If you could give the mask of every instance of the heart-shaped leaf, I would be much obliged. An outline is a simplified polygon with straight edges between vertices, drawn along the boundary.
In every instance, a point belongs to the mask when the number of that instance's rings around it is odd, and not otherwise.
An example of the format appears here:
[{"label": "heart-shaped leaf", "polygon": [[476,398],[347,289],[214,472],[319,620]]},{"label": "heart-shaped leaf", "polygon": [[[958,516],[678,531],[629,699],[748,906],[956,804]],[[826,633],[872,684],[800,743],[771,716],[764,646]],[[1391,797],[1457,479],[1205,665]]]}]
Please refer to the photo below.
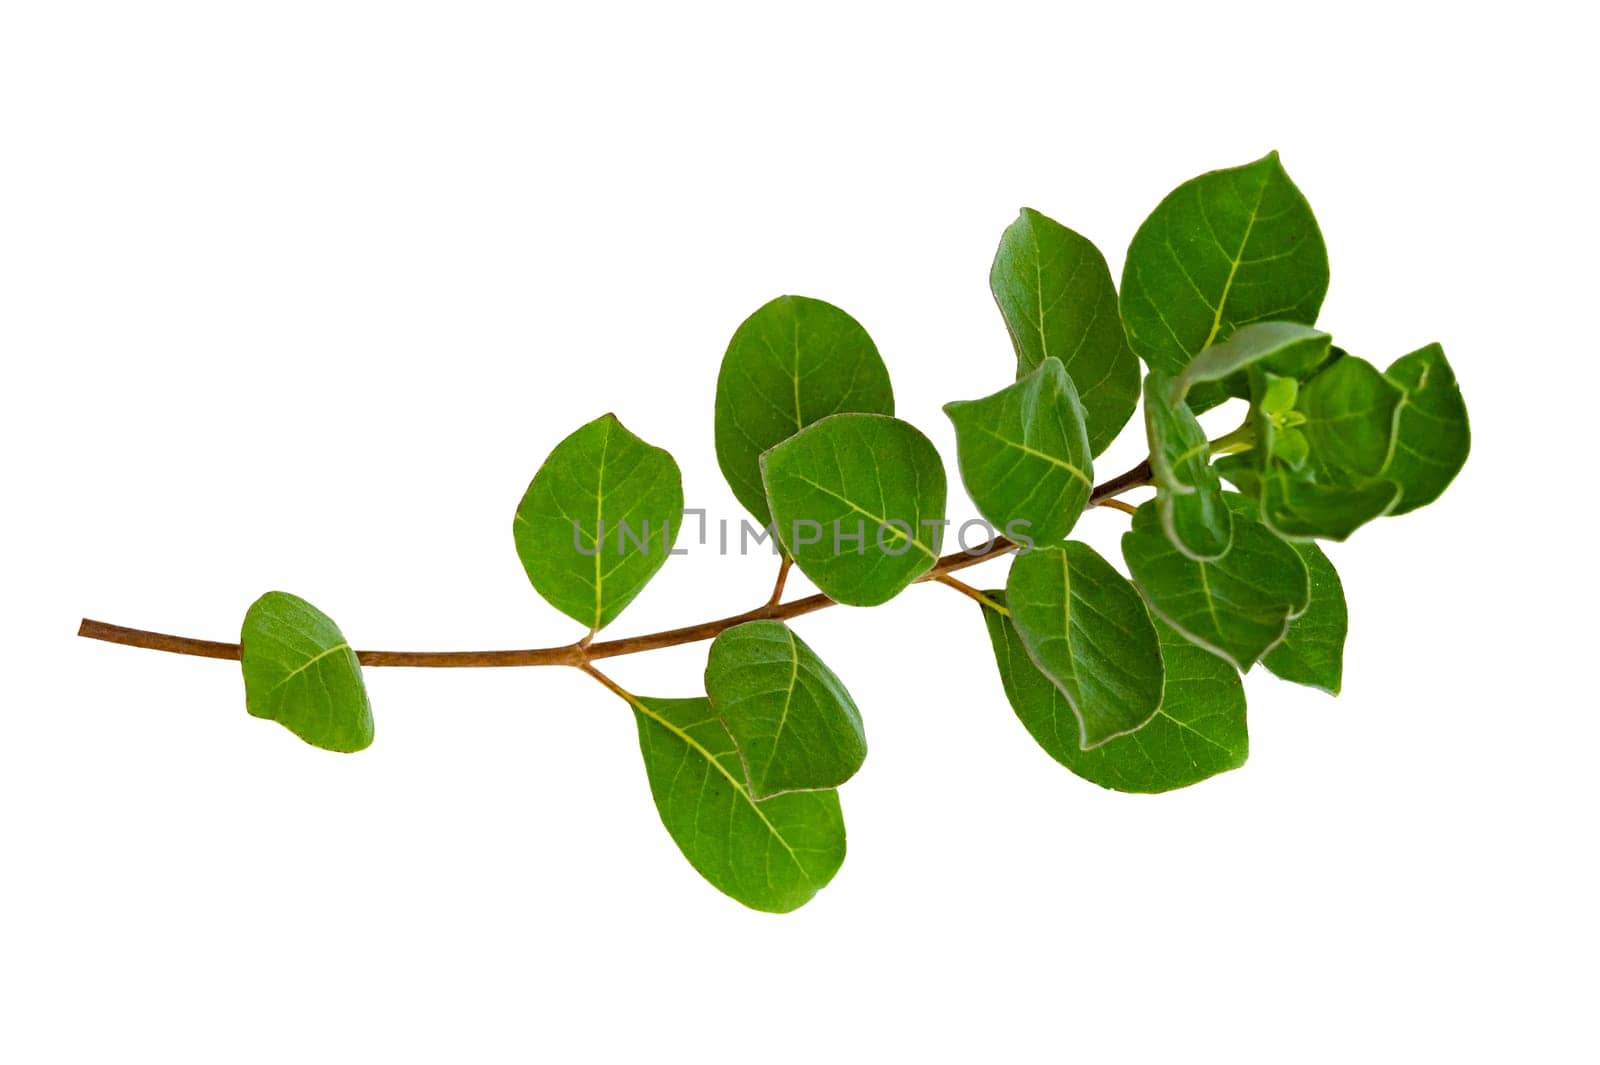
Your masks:
[{"label": "heart-shaped leaf", "polygon": [[869,607],[887,601],[931,568],[937,560],[942,539],[946,491],[945,473],[935,447],[915,426],[884,415],[841,414],[826,418],[789,438],[761,456],[763,474],[778,538],[800,569],[826,594],[840,603]]},{"label": "heart-shaped leaf", "polygon": [[1093,472],[1084,416],[1074,385],[1060,360],[1051,355],[1017,382],[982,400],[948,402],[943,408],[955,426],[961,477],[980,512],[996,528],[1009,534],[1014,524],[1036,542],[1053,542],[1066,537],[1089,500],[1093,486]]},{"label": "heart-shaped leaf", "polygon": [[836,787],[850,778],[862,765],[867,751],[861,715],[841,681],[789,627],[778,621],[760,620],[725,629],[711,645],[704,679],[711,706],[726,726],[740,753],[749,794],[759,800],[787,791]]},{"label": "heart-shaped leaf", "polygon": [[1091,241],[1037,212],[1025,208],[1004,233],[990,273],[990,286],[1017,351],[1017,378],[1026,377],[1051,357],[1059,358],[1076,385],[1085,416],[1091,454],[1099,454],[1108,446],[1131,416],[1138,399],[1138,365],[1120,324],[1114,283],[1104,258]]},{"label": "heart-shaped leaf", "polygon": [[1152,476],[1157,490],[1156,505],[1166,536],[1179,551],[1195,560],[1214,560],[1227,553],[1232,537],[1231,513],[1225,502],[1220,478],[1210,463],[1210,446],[1205,432],[1185,402],[1178,396],[1171,380],[1163,371],[1151,370],[1144,383],[1145,416]]},{"label": "heart-shaped leaf", "polygon": [[1145,725],[1160,706],[1163,684],[1162,659],[1156,630],[1138,593],[1114,568],[1084,543],[1069,542],[1024,552],[1015,559],[1007,581],[1006,598],[1012,621],[1031,660],[1064,694],[1079,723],[1079,746],[1087,750]]},{"label": "heart-shaped leaf", "polygon": [[274,591],[259,597],[247,611],[241,631],[241,665],[250,715],[279,722],[310,745],[337,752],[355,752],[370,746],[374,736],[374,724],[358,658],[334,622],[312,604],[292,594]]},{"label": "heart-shaped leaf", "polygon": [[[1308,203],[1286,173],[1275,152],[1244,166],[1211,172],[1184,183],[1166,197],[1140,227],[1129,246],[1121,285],[1121,313],[1133,351],[1151,368],[1177,375],[1199,354],[1243,326],[1268,319],[1314,324],[1329,282],[1326,248]],[[1198,384],[1187,396],[1192,410],[1203,411],[1227,398],[1219,384]]]},{"label": "heart-shaped leaf", "polygon": [[663,824],[691,865],[712,885],[748,907],[769,912],[789,912],[804,904],[831,880],[843,862],[846,848],[845,828],[836,790],[795,791],[757,802],[746,792],[743,768],[734,742],[707,699],[634,699],[640,746],[651,791]]},{"label": "heart-shaped leaf", "polygon": [[681,479],[677,464],[667,452],[648,444],[626,429],[614,415],[608,413],[575,431],[556,446],[534,477],[516,511],[513,530],[517,552],[534,588],[554,607],[594,631],[610,623],[643,588],[669,556],[683,511]]},{"label": "heart-shaped leaf", "polygon": [[1122,540],[1123,553],[1136,585],[1157,614],[1193,642],[1227,659],[1237,669],[1246,670],[1285,635],[1291,620],[1307,609],[1310,592],[1306,569],[1295,549],[1249,516],[1254,504],[1235,496],[1227,497],[1234,512],[1232,544],[1226,554],[1216,561],[1197,561],[1179,552],[1164,532],[1154,504],[1140,506]]},{"label": "heart-shaped leaf", "polygon": [[895,413],[889,373],[867,331],[845,311],[824,301],[791,295],[779,297],[762,306],[741,324],[730,342],[719,371],[715,402],[715,441],[719,466],[739,502],[764,525],[771,517],[760,470],[759,455],[807,426],[839,412]]},{"label": "heart-shaped leaf", "polygon": [[[1245,695],[1237,672],[1219,657],[1192,645],[1163,622],[1156,622],[1165,672],[1165,687],[1159,711],[1143,727],[1085,751],[1079,747],[1079,722],[1064,694],[1034,665],[1008,616],[985,604],[984,615],[1006,695],[1015,713],[1042,748],[1076,775],[1107,788],[1124,792],[1153,793],[1185,787],[1243,764],[1248,756]],[[990,599],[1004,609],[1004,592],[989,592]]]},{"label": "heart-shaped leaf", "polygon": [[1405,391],[1397,422],[1392,451],[1382,476],[1401,485],[1402,495],[1392,515],[1406,514],[1437,499],[1463,466],[1470,449],[1470,431],[1466,408],[1451,368],[1439,344],[1431,344],[1396,361],[1384,375]]}]

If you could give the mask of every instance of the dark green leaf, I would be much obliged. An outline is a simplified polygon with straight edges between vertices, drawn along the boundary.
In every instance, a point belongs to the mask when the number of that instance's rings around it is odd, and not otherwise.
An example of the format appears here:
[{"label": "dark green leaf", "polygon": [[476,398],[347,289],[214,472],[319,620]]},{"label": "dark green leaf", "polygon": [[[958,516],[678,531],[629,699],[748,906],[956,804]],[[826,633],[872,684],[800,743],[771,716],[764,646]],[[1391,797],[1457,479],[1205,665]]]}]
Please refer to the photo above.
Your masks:
[{"label": "dark green leaf", "polygon": [[1226,339],[1203,350],[1177,375],[1176,384],[1179,394],[1185,394],[1196,385],[1209,382],[1221,382],[1240,374],[1252,366],[1258,366],[1276,375],[1303,379],[1328,359],[1331,351],[1331,336],[1296,322],[1266,321],[1243,326]]},{"label": "dark green leaf", "polygon": [[278,722],[311,745],[337,752],[358,752],[371,744],[375,731],[370,706],[357,656],[333,621],[310,603],[288,593],[272,591],[257,599],[246,613],[241,632],[241,663],[249,714]]},{"label": "dark green leaf", "polygon": [[[1086,751],[1079,747],[1079,722],[1062,692],[1034,665],[1008,617],[985,605],[984,614],[1006,695],[1015,713],[1043,749],[1072,772],[1103,787],[1126,792],[1153,793],[1184,787],[1243,764],[1248,754],[1244,691],[1237,673],[1224,660],[1187,642],[1166,624],[1156,621],[1165,669],[1165,686],[1160,709],[1143,727]],[[1004,592],[991,592],[987,594],[1003,608]]]},{"label": "dark green leaf", "polygon": [[683,510],[681,479],[677,465],[667,451],[651,446],[627,430],[612,414],[606,414],[575,431],[556,446],[534,477],[516,512],[513,529],[517,551],[533,586],[552,606],[595,631],[609,623],[644,587],[669,556]]},{"label": "dark green leaf", "polygon": [[1162,660],[1156,630],[1138,593],[1111,565],[1083,543],[1068,542],[1021,553],[1014,562],[1008,578],[1006,597],[1014,624],[1031,660],[1064,694],[1079,723],[1079,745],[1086,750],[1145,725],[1159,708],[1163,686]]},{"label": "dark green leaf", "polygon": [[842,603],[867,607],[887,601],[935,564],[942,541],[946,488],[945,474],[936,449],[915,427],[891,417],[869,414],[842,414],[823,419],[762,455],[762,468],[778,538],[799,567],[825,594]]},{"label": "dark green leaf", "polygon": [[1172,381],[1163,371],[1151,370],[1144,383],[1145,417],[1153,478],[1157,490],[1156,505],[1166,536],[1181,553],[1196,560],[1215,560],[1227,552],[1232,536],[1231,514],[1224,500],[1219,475],[1211,465],[1208,437],[1187,405],[1175,395]]},{"label": "dark green leaf", "polygon": [[[1288,177],[1275,152],[1246,166],[1210,172],[1183,184],[1166,197],[1140,227],[1130,245],[1122,279],[1121,312],[1131,346],[1149,367],[1177,375],[1199,353],[1246,325],[1268,319],[1314,324],[1328,285],[1327,251],[1308,203]],[[1199,412],[1222,401],[1226,392],[1213,382],[1197,386],[1188,396],[1191,407]]]},{"label": "dark green leaf", "polygon": [[635,703],[640,745],[652,794],[663,824],[692,866],[712,885],[748,907],[769,912],[788,912],[801,906],[830,881],[842,863],[846,847],[845,829],[836,790],[795,791],[757,802],[746,791],[736,745],[706,699],[639,698]]},{"label": "dark green leaf", "polygon": [[1367,361],[1347,355],[1333,361],[1299,388],[1295,408],[1304,419],[1300,428],[1309,446],[1309,462],[1319,484],[1356,484],[1379,476],[1388,460],[1398,411],[1404,392]]},{"label": "dark green leaf", "polygon": [[991,270],[990,284],[1016,349],[1018,378],[1035,371],[1049,356],[1059,358],[1076,384],[1085,415],[1091,454],[1098,454],[1108,446],[1132,414],[1138,399],[1138,365],[1121,327],[1114,284],[1103,256],[1088,239],[1026,207],[1004,233]]},{"label": "dark green leaf", "polygon": [[950,402],[943,407],[956,429],[959,464],[963,481],[981,513],[995,527],[1005,532],[1015,522],[1027,522],[1025,532],[1037,542],[1053,542],[1066,537],[1087,503],[1093,486],[1090,449],[1084,426],[1084,414],[1072,381],[1059,360],[1052,356],[1014,384],[982,400]]},{"label": "dark green leaf", "polygon": [[1165,535],[1153,504],[1141,505],[1121,543],[1132,577],[1154,611],[1190,640],[1222,656],[1239,669],[1246,670],[1285,635],[1291,619],[1306,610],[1310,595],[1306,568],[1296,551],[1249,516],[1250,503],[1228,496],[1233,513],[1233,544],[1222,558],[1211,563],[1185,557]]},{"label": "dark green leaf", "polygon": [[1285,680],[1318,688],[1336,696],[1341,688],[1342,658],[1348,619],[1342,584],[1335,568],[1320,547],[1311,542],[1299,542],[1292,545],[1299,554],[1309,573],[1310,599],[1307,609],[1291,621],[1284,639],[1268,651],[1261,660],[1266,669]]},{"label": "dark green leaf", "polygon": [[888,371],[868,333],[846,311],[825,302],[800,296],[782,296],[764,305],[742,323],[731,340],[719,371],[715,404],[715,437],[718,462],[737,499],[764,525],[771,517],[759,466],[759,455],[803,428],[840,411],[893,415],[894,403]]},{"label": "dark green leaf", "polygon": [[1470,433],[1467,412],[1453,373],[1439,344],[1431,344],[1398,360],[1386,372],[1386,376],[1405,391],[1405,399],[1400,409],[1392,452],[1383,476],[1402,485],[1403,493],[1392,514],[1404,514],[1432,502],[1442,493],[1463,466],[1470,449]]},{"label": "dark green leaf", "polygon": [[1259,478],[1262,521],[1279,536],[1292,540],[1317,538],[1342,541],[1367,522],[1387,514],[1399,499],[1400,487],[1392,481],[1374,480],[1348,485],[1328,485],[1317,483],[1281,466],[1275,466]]},{"label": "dark green leaf", "polygon": [[704,679],[711,705],[732,736],[741,757],[748,792],[759,800],[781,792],[835,787],[849,779],[862,765],[867,750],[860,714],[842,683],[809,647],[781,622],[762,620],[726,629],[711,645]]}]

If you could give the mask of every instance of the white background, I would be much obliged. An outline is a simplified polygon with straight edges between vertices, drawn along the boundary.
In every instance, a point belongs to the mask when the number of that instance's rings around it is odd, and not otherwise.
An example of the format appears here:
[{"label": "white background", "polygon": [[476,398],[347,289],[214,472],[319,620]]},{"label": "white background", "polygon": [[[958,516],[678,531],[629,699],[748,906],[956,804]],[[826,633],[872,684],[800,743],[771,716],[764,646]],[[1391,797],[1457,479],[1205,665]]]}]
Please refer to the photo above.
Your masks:
[{"label": "white background", "polygon": [[[0,397],[6,483],[0,750],[0,1056],[10,1061],[549,1060],[1595,1061],[1596,934],[1592,426],[1596,382],[1592,55],[1567,5],[1297,5],[796,7],[317,3],[7,3],[0,27]],[[607,409],[680,460],[690,503],[738,519],[712,457],[712,385],[727,336],[762,301],[788,291],[836,301],[870,329],[893,372],[899,410],[954,456],[942,402],[987,394],[1010,380],[1013,358],[985,281],[999,232],[1026,203],[1096,239],[1116,271],[1143,214],[1182,179],[1278,150],[1321,218],[1334,274],[1322,321],[1342,345],[1379,363],[1438,338],[1462,379],[1476,429],[1472,462],[1440,504],[1335,546],[1353,617],[1341,699],[1250,675],[1252,758],[1244,769],[1163,798],[1114,795],[1073,777],[1037,749],[1006,706],[976,608],[942,588],[918,587],[879,611],[836,609],[796,622],[863,706],[873,755],[844,792],[851,854],[831,887],[787,918],[746,912],[698,879],[657,822],[625,706],[572,671],[371,671],[378,741],[360,756],[331,756],[245,714],[237,667],[75,640],[79,615],[229,640],[254,596],[281,586],[326,608],[359,646],[431,649],[556,644],[577,633],[527,585],[512,547],[510,513],[538,462],[564,434]],[[766,595],[773,561],[698,553],[672,562],[611,630],[638,633],[737,610]],[[696,694],[705,646],[613,663],[620,681],[646,694]],[[1113,553],[1123,517],[1099,510],[1079,534]],[[1132,431],[1098,465],[1110,475],[1143,455]],[[975,513],[953,484],[952,516]]]}]

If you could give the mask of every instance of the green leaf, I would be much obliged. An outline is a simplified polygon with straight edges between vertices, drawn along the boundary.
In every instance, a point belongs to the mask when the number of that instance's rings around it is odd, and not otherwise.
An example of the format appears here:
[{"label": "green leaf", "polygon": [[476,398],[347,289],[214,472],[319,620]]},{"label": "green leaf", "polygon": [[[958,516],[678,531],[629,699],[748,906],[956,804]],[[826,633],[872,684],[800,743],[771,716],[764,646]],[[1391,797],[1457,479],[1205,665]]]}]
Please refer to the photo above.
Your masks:
[{"label": "green leaf", "polygon": [[771,519],[758,459],[765,451],[822,418],[839,412],[895,413],[889,373],[868,333],[844,310],[819,300],[790,295],[771,300],[746,319],[734,334],[720,367],[715,398],[715,441],[719,466],[739,502],[764,525]]},{"label": "green leaf", "polygon": [[[1165,686],[1160,709],[1143,727],[1086,751],[1079,747],[1079,722],[1062,692],[1034,665],[1008,616],[986,605],[983,612],[1007,698],[1021,722],[1044,750],[1078,776],[1109,789],[1139,793],[1155,793],[1185,787],[1243,764],[1248,754],[1244,691],[1237,672],[1221,659],[1189,643],[1164,623],[1156,622],[1165,669]],[[1004,608],[1004,592],[989,592],[989,597]]]},{"label": "green leaf", "polygon": [[1396,424],[1396,417],[1405,393],[1367,361],[1348,355],[1337,358],[1299,387],[1295,408],[1305,421],[1299,427],[1309,446],[1309,462],[1320,484],[1356,484],[1379,476],[1388,461]]},{"label": "green leaf", "polygon": [[1083,411],[1074,385],[1060,360],[1051,355],[1015,383],[984,399],[950,402],[943,407],[955,427],[961,476],[980,512],[995,527],[1007,532],[1013,523],[1027,522],[1026,534],[1039,543],[1064,539],[1089,501],[1093,486],[1092,464]]},{"label": "green leaf", "polygon": [[1232,545],[1225,555],[1214,563],[1186,558],[1165,535],[1153,504],[1141,505],[1121,543],[1133,580],[1157,614],[1193,642],[1223,657],[1240,670],[1246,670],[1286,634],[1291,619],[1306,610],[1310,593],[1306,568],[1293,548],[1249,516],[1250,502],[1229,495],[1229,508],[1234,509]]},{"label": "green leaf", "polygon": [[374,736],[374,724],[358,658],[334,622],[310,603],[290,593],[272,591],[258,598],[246,612],[241,633],[241,665],[250,715],[279,722],[310,745],[337,752],[355,752],[370,746]]},{"label": "green leaf", "polygon": [[800,569],[826,594],[840,603],[870,607],[887,601],[935,565],[942,540],[947,481],[936,448],[915,427],[894,418],[871,414],[837,414],[814,424],[763,454],[762,468],[778,538]]},{"label": "green leaf", "polygon": [[1296,322],[1266,321],[1243,326],[1222,342],[1214,344],[1197,354],[1176,378],[1176,387],[1180,397],[1199,384],[1225,381],[1255,365],[1282,377],[1304,378],[1329,359],[1331,351],[1331,337],[1327,334]]},{"label": "green leaf", "polygon": [[1298,542],[1291,545],[1299,554],[1309,574],[1310,599],[1307,609],[1291,621],[1285,637],[1264,655],[1260,662],[1271,672],[1284,680],[1309,686],[1337,695],[1341,686],[1343,652],[1348,623],[1347,610],[1340,578],[1326,554],[1314,543]]},{"label": "green leaf", "polygon": [[1156,630],[1138,593],[1111,565],[1083,543],[1069,542],[1024,552],[1014,560],[1007,582],[1006,597],[1014,624],[1031,660],[1064,694],[1079,724],[1078,744],[1086,750],[1144,726],[1160,706],[1163,684],[1162,658]]},{"label": "green leaf", "polygon": [[595,631],[612,621],[644,587],[669,556],[683,510],[681,479],[677,465],[667,451],[651,446],[627,430],[613,414],[606,414],[575,431],[556,446],[534,477],[516,511],[513,530],[517,552],[533,586],[552,606]]},{"label": "green leaf", "polygon": [[641,750],[651,791],[663,824],[691,865],[712,885],[748,907],[769,912],[789,912],[804,904],[832,879],[845,857],[846,835],[836,790],[795,791],[757,802],[745,790],[742,765],[733,740],[705,698],[681,699],[639,698],[634,701]]},{"label": "green leaf", "polygon": [[1176,396],[1172,380],[1163,371],[1151,370],[1144,383],[1145,417],[1152,474],[1157,489],[1156,506],[1165,535],[1182,554],[1197,560],[1216,560],[1228,551],[1232,535],[1231,513],[1224,499],[1219,475],[1210,463],[1210,447],[1206,434],[1187,405]]},{"label": "green leaf", "polygon": [[[1326,249],[1310,207],[1282,167],[1276,152],[1245,166],[1211,172],[1184,183],[1165,198],[1139,228],[1128,249],[1122,281],[1121,312],[1131,346],[1149,367],[1177,375],[1196,355],[1250,323],[1274,319],[1313,325],[1329,283]],[[1197,386],[1188,396],[1191,407],[1200,412],[1222,401],[1227,395],[1219,385],[1209,383]]]},{"label": "green leaf", "polygon": [[1138,401],[1138,363],[1121,328],[1113,279],[1102,255],[1088,239],[1026,207],[1004,233],[990,273],[990,285],[1017,352],[1017,378],[1026,377],[1051,357],[1059,358],[1077,386],[1086,421],[1091,454],[1100,454],[1128,421]]},{"label": "green leaf", "polygon": [[1395,515],[1407,513],[1435,501],[1464,465],[1470,449],[1470,432],[1466,408],[1451,368],[1439,344],[1431,344],[1399,359],[1386,371],[1386,376],[1405,391],[1396,427],[1392,450],[1383,473],[1386,478],[1400,484],[1403,490],[1399,503],[1391,513]]},{"label": "green leaf", "polygon": [[867,751],[861,716],[843,684],[805,643],[781,622],[764,620],[746,623],[723,631],[711,646],[704,678],[710,703],[735,742],[741,757],[748,793],[760,800],[787,791],[836,787],[850,778],[862,765]]},{"label": "green leaf", "polygon": [[1400,486],[1388,480],[1374,480],[1348,485],[1338,484],[1326,485],[1296,475],[1294,471],[1278,466],[1259,476],[1260,510],[1263,523],[1280,537],[1291,540],[1318,538],[1342,541],[1367,522],[1389,513],[1399,500]]}]

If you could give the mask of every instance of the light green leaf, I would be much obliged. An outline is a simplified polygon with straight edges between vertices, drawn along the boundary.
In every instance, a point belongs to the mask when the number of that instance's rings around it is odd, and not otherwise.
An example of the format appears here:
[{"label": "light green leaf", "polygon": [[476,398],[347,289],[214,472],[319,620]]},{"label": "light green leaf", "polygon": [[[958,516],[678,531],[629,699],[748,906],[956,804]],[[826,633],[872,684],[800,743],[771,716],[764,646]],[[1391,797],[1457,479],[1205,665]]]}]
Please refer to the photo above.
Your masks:
[{"label": "light green leaf", "polygon": [[1064,539],[1088,502],[1093,486],[1093,471],[1083,412],[1074,385],[1060,361],[1051,355],[1015,383],[982,400],[948,402],[943,408],[955,426],[961,476],[980,512],[996,528],[1006,532],[1014,523],[1026,523],[1025,533],[1038,543]]},{"label": "light green leaf", "polygon": [[836,790],[795,791],[758,802],[745,789],[742,765],[734,742],[706,699],[640,698],[634,701],[640,745],[653,797],[664,826],[692,866],[714,886],[749,908],[771,912],[789,912],[804,904],[832,879],[844,860],[847,838]]},{"label": "light green leaf", "polygon": [[[1007,698],[1019,719],[1044,750],[1078,776],[1109,789],[1138,793],[1155,793],[1185,787],[1243,764],[1248,754],[1244,691],[1237,673],[1223,659],[1192,645],[1163,622],[1156,622],[1165,669],[1165,686],[1160,709],[1143,727],[1085,751],[1079,747],[1079,722],[1063,693],[1032,663],[1009,617],[986,605],[983,611]],[[989,592],[989,597],[1004,608],[1004,592]]]},{"label": "light green leaf", "polygon": [[1306,610],[1310,593],[1306,568],[1296,551],[1249,516],[1254,505],[1238,497],[1228,496],[1230,508],[1234,510],[1232,544],[1227,553],[1215,562],[1198,561],[1182,555],[1165,535],[1153,504],[1141,505],[1121,543],[1133,579],[1155,613],[1195,643],[1225,658],[1237,668],[1245,671],[1286,634],[1291,619]]},{"label": "light green leaf", "polygon": [[249,714],[279,722],[307,743],[336,752],[358,752],[371,744],[375,730],[358,658],[334,622],[310,603],[288,593],[273,591],[262,596],[249,607],[241,631],[241,664]]},{"label": "light green leaf", "polygon": [[1160,706],[1163,684],[1162,660],[1156,630],[1138,593],[1111,565],[1083,543],[1069,542],[1021,553],[1014,561],[1007,582],[1006,598],[1014,624],[1031,660],[1064,694],[1079,723],[1078,745],[1086,750],[1144,726]]},{"label": "light green leaf", "polygon": [[1299,427],[1309,446],[1309,462],[1319,484],[1355,484],[1379,476],[1389,459],[1399,407],[1406,393],[1365,360],[1346,355],[1332,361],[1299,388],[1295,408],[1305,421]]},{"label": "light green leaf", "polygon": [[1342,658],[1348,623],[1347,610],[1340,578],[1326,554],[1313,542],[1292,543],[1309,573],[1310,599],[1307,609],[1291,621],[1285,637],[1264,655],[1260,662],[1271,672],[1284,680],[1309,686],[1337,695],[1341,688]]},{"label": "light green leaf", "polygon": [[762,469],[779,541],[803,572],[829,597],[849,605],[872,606],[889,600],[935,564],[942,540],[947,481],[936,448],[914,426],[890,417],[871,414],[841,414],[822,419],[762,455]]},{"label": "light green leaf", "polygon": [[742,761],[748,793],[760,800],[782,792],[835,787],[849,779],[862,765],[867,751],[861,716],[844,686],[819,657],[782,622],[762,620],[725,629],[711,645],[704,679],[711,705],[735,742]]},{"label": "light green leaf", "polygon": [[1223,382],[1255,365],[1276,375],[1292,378],[1305,378],[1330,357],[1331,337],[1327,334],[1296,322],[1266,321],[1243,326],[1226,339],[1201,351],[1175,379],[1178,395],[1184,395],[1196,385],[1211,382]]},{"label": "light green leaf", "polygon": [[1129,419],[1138,401],[1138,364],[1120,325],[1115,286],[1103,256],[1088,239],[1026,207],[1004,233],[990,273],[990,285],[1017,352],[1017,378],[1029,375],[1051,356],[1060,359],[1076,386],[1085,415],[1091,455],[1103,452]]},{"label": "light green leaf", "polygon": [[771,517],[759,466],[760,454],[812,423],[838,412],[895,413],[889,373],[867,331],[844,310],[822,301],[793,295],[779,297],[762,306],[741,324],[730,342],[719,371],[715,403],[715,436],[718,464],[738,500],[764,525]]},{"label": "light green leaf", "polygon": [[1386,376],[1406,392],[1398,418],[1393,449],[1382,475],[1402,485],[1403,493],[1392,514],[1405,514],[1437,499],[1463,466],[1470,449],[1470,431],[1466,408],[1451,368],[1439,344],[1431,344],[1398,360],[1386,370]]},{"label": "light green leaf", "polygon": [[1146,425],[1152,474],[1157,489],[1156,506],[1165,535],[1181,553],[1196,560],[1214,560],[1227,553],[1232,535],[1231,513],[1224,501],[1220,478],[1211,464],[1208,437],[1186,404],[1176,396],[1172,381],[1163,371],[1153,370],[1147,375],[1144,388]]},{"label": "light green leaf", "polygon": [[576,430],[556,446],[534,477],[516,511],[513,530],[517,551],[534,589],[554,607],[595,631],[612,621],[645,586],[669,556],[684,508],[680,473],[671,455],[633,435],[610,413]]},{"label": "light green leaf", "polygon": [[[1228,339],[1238,328],[1267,319],[1314,324],[1328,285],[1327,251],[1309,205],[1285,172],[1275,152],[1246,166],[1210,172],[1183,184],[1166,197],[1139,228],[1128,250],[1122,281],[1121,311],[1131,347],[1150,367],[1176,375],[1207,347]],[[1188,396],[1191,408],[1200,412],[1222,401],[1227,394],[1215,383],[1198,384]]]}]

